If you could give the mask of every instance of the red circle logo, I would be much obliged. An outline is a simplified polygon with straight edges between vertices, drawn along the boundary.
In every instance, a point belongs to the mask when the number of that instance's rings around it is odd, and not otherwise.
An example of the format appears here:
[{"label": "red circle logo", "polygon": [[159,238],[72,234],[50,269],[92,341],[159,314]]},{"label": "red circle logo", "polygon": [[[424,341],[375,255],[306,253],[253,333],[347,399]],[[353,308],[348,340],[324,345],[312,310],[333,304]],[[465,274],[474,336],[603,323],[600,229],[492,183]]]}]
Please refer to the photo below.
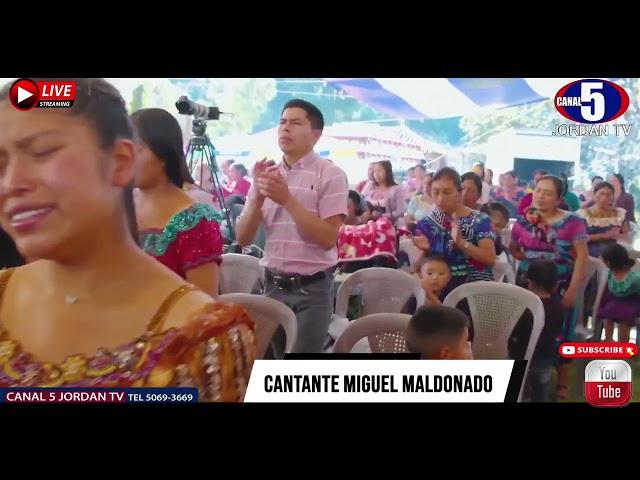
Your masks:
[{"label": "red circle logo", "polygon": [[21,111],[27,111],[32,109],[37,105],[40,96],[38,86],[33,80],[27,79],[19,79],[13,83],[10,89],[9,96],[12,105],[17,109]]}]

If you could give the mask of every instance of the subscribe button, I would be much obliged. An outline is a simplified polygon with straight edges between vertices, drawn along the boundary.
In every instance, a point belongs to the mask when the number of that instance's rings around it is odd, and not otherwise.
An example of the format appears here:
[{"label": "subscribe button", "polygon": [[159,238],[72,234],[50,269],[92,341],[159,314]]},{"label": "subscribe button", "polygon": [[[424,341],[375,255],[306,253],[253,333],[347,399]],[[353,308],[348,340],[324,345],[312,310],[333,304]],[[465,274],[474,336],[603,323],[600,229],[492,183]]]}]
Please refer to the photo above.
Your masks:
[{"label": "subscribe button", "polygon": [[629,359],[638,356],[638,348],[636,344],[630,343],[608,342],[600,342],[596,343],[564,343],[559,346],[559,354],[565,358],[616,358]]}]

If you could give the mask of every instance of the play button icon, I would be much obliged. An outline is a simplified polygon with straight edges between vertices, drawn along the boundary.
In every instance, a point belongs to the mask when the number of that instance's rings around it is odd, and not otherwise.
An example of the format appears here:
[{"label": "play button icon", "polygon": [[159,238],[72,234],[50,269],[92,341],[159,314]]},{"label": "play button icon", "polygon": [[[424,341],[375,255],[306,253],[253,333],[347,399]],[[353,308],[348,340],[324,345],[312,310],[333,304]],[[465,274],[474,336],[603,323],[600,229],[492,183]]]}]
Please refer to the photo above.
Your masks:
[{"label": "play button icon", "polygon": [[18,86],[18,103],[22,103],[25,100],[34,95],[34,94],[22,88],[23,87]]},{"label": "play button icon", "polygon": [[22,111],[27,111],[33,109],[38,104],[39,96],[39,90],[37,84],[33,81],[29,79],[20,79],[12,84],[9,94],[10,100],[15,108]]}]

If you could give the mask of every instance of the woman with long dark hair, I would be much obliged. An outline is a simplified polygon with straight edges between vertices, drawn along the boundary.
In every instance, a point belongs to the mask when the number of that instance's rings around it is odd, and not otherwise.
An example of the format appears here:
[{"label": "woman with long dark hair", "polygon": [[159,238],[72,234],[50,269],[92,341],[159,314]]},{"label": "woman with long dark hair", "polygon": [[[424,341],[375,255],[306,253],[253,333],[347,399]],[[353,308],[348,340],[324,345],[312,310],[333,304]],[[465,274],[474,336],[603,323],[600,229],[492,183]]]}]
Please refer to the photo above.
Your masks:
[{"label": "woman with long dark hair", "polygon": [[372,211],[375,219],[380,216],[384,216],[390,219],[395,226],[397,220],[403,216],[406,210],[403,188],[395,182],[393,175],[391,162],[387,161],[380,161],[375,164],[374,168],[374,172],[375,185],[364,194],[366,200],[372,207]]},{"label": "woman with long dark hair", "polygon": [[251,321],[242,307],[217,303],[145,253],[136,243],[131,226],[135,224],[131,187],[136,157],[133,133],[124,101],[116,89],[102,79],[71,79],[77,88],[72,108],[36,109],[27,113],[15,109],[8,100],[10,84],[0,90],[0,225],[10,235],[29,264],[0,272],[0,387],[138,387],[197,386],[202,400],[242,401],[255,352]]},{"label": "woman with long dark hair", "polygon": [[628,222],[635,222],[635,201],[633,196],[625,190],[625,179],[620,173],[616,173],[609,176],[608,181],[614,188],[614,206],[620,208],[624,208],[626,212],[625,221]]},{"label": "woman with long dark hair", "polygon": [[576,214],[586,221],[589,238],[588,247],[590,256],[598,258],[605,247],[625,238],[628,231],[628,224],[625,219],[626,215],[625,209],[612,206],[614,195],[614,188],[609,182],[601,182],[594,187],[592,198],[594,202],[592,206],[578,210]]},{"label": "woman with long dark hair", "polygon": [[[613,186],[614,192],[612,207],[621,208],[625,210],[625,222],[631,227],[630,223],[635,223],[635,201],[633,196],[625,190],[625,179],[620,173],[610,174],[607,180],[609,184]],[[592,194],[592,198],[582,203],[582,208],[586,209],[592,207],[595,202]],[[603,181],[601,177],[593,177],[592,187],[595,188],[597,178],[599,183]]]},{"label": "woman with long dark hair", "polygon": [[221,214],[208,205],[195,202],[192,197],[183,191],[186,170],[181,129],[176,119],[168,111],[152,108],[135,111],[131,116],[137,135],[137,154],[135,183],[139,190],[136,200],[137,218],[141,245],[145,251],[175,272],[211,296],[218,295],[218,266],[221,262],[223,240],[220,231]]}]

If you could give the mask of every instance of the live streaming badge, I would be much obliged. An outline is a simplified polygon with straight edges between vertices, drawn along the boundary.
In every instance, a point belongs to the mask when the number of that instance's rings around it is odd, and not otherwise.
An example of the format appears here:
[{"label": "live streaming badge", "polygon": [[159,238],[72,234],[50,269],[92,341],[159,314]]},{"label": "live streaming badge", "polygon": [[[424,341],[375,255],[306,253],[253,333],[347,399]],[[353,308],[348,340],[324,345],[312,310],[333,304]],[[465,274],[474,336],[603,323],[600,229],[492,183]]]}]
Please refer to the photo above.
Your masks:
[{"label": "live streaming badge", "polygon": [[12,84],[9,94],[10,101],[15,108],[21,111],[27,111],[33,109],[38,104],[39,96],[39,89],[36,83],[29,79],[20,79]]},{"label": "live streaming badge", "polygon": [[587,366],[585,370],[585,399],[591,404],[598,407],[620,407],[625,406],[631,401],[632,395],[632,373],[630,365],[623,360],[593,360]]}]

